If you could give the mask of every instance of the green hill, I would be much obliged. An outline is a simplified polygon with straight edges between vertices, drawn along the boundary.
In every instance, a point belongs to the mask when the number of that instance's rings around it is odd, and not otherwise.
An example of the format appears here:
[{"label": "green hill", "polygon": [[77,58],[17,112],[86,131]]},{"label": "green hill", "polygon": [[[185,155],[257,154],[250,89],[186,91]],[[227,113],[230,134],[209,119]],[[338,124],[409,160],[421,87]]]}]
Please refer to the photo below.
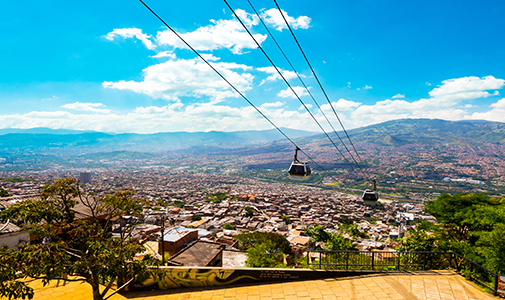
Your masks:
[{"label": "green hill", "polygon": [[[354,143],[367,144],[374,144],[384,146],[392,146],[397,147],[412,144],[423,144],[427,145],[446,144],[460,145],[467,144],[480,144],[484,143],[497,144],[505,144],[505,123],[481,121],[447,121],[435,119],[404,119],[400,120],[395,120],[347,131]],[[344,133],[340,132],[341,137],[345,137]],[[325,137],[321,134],[321,138]]]}]

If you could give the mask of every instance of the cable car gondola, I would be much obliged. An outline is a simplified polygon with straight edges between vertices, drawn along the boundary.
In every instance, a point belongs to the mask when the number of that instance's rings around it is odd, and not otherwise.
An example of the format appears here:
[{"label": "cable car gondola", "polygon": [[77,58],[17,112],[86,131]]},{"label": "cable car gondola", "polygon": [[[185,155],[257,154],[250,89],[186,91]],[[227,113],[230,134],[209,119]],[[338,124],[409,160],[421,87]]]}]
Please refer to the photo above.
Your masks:
[{"label": "cable car gondola", "polygon": [[294,156],[294,160],[291,164],[290,169],[289,167],[288,173],[291,179],[296,180],[307,180],[311,174],[311,170],[308,162],[302,162],[298,160],[297,155],[298,150],[302,150],[300,148],[296,147]]},{"label": "cable car gondola", "polygon": [[378,202],[379,196],[377,191],[376,190],[376,179],[373,179],[373,190],[366,189],[363,194],[362,196],[363,202],[364,200],[365,205],[376,206]]}]

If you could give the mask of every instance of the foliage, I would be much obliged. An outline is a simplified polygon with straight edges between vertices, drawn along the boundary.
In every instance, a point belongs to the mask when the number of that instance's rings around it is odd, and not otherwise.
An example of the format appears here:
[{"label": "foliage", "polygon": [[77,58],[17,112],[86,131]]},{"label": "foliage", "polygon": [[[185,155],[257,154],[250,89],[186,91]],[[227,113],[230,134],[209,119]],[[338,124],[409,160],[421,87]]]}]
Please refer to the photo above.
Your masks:
[{"label": "foliage", "polygon": [[193,215],[192,214],[191,221],[199,221],[203,218],[199,215],[195,215],[197,214]]},{"label": "foliage", "polygon": [[231,230],[235,230],[235,227],[232,225],[227,223],[223,225],[222,226],[223,229]]},{"label": "foliage", "polygon": [[339,227],[345,232],[346,232],[354,238],[367,238],[368,236],[368,234],[360,230],[358,225],[356,224],[343,224]]},{"label": "foliage", "polygon": [[0,186],[0,198],[3,197],[8,197],[12,196],[8,193],[8,191],[4,189],[4,188]]},{"label": "foliage", "polygon": [[252,246],[247,249],[247,258],[245,262],[248,267],[274,267],[282,263],[282,259],[283,255],[282,251],[271,242],[273,241],[266,240],[266,241],[256,244]]},{"label": "foliage", "polygon": [[33,181],[33,179],[29,179],[17,177],[13,177],[1,178],[0,176],[0,180],[2,180],[10,182],[20,182]]},{"label": "foliage", "polygon": [[177,200],[173,202],[172,201],[172,205],[178,208],[180,208],[185,207],[183,206],[187,204],[186,203],[182,201]]},{"label": "foliage", "polygon": [[[124,222],[120,217],[120,237],[112,237],[113,220],[124,215],[131,216],[130,221],[141,217],[141,201],[132,198],[134,192],[122,189],[101,199],[82,192],[75,178],[70,177],[56,180],[53,184],[44,186],[40,200],[28,200],[14,205],[2,212],[2,216],[11,220],[17,225],[29,230],[30,234],[37,239],[38,243],[20,245],[18,250],[2,248],[1,253],[0,282],[0,295],[13,298],[33,295],[33,291],[22,281],[15,279],[26,277],[42,279],[44,284],[54,279],[62,279],[84,281],[91,285],[94,299],[103,299],[114,283],[121,287],[128,280],[141,279],[147,275],[146,265],[158,263],[149,257],[142,260],[133,260],[134,255],[143,251],[143,247],[129,239],[135,223]],[[86,219],[77,219],[75,211],[77,204],[80,211],[87,211],[90,216]],[[74,279],[68,279],[68,275],[78,276]],[[110,279],[105,283],[104,278]],[[106,286],[101,289],[101,284]]]},{"label": "foliage", "polygon": [[228,194],[224,192],[217,192],[215,193],[205,195],[209,198],[205,201],[208,202],[210,202],[219,204],[220,203],[228,198]]},{"label": "foliage", "polygon": [[[404,239],[400,244],[407,249],[435,249],[439,251],[453,251],[459,253],[491,270],[501,274],[505,274],[505,241],[503,234],[505,227],[505,198],[492,198],[482,193],[472,193],[455,195],[441,194],[437,199],[426,204],[426,211],[436,217],[440,225],[428,225],[424,223],[419,224],[417,230],[413,232],[409,232],[410,236]],[[425,230],[433,231],[433,236],[428,236]]]},{"label": "foliage", "polygon": [[290,224],[292,223],[289,216],[285,215],[282,215],[281,217],[282,221],[286,224]]},{"label": "foliage", "polygon": [[349,240],[345,238],[340,234],[335,233],[331,233],[325,230],[325,228],[321,225],[315,225],[307,227],[304,232],[310,237],[312,241],[317,242],[323,242],[325,250],[356,250],[359,248]]},{"label": "foliage", "polygon": [[414,230],[409,232],[409,236],[406,237],[400,240],[400,246],[401,244],[400,250],[409,252],[422,251],[436,251],[438,247],[439,237],[433,234],[429,234],[423,230]]},{"label": "foliage", "polygon": [[245,206],[244,209],[246,212],[246,217],[252,217],[254,214],[259,213],[257,211],[249,206]]},{"label": "foliage", "polygon": [[269,248],[270,249],[275,252],[280,252],[285,254],[292,255],[293,253],[289,241],[282,235],[277,233],[269,232],[252,232],[248,233],[244,233],[240,234],[235,237],[239,242],[239,249],[243,250],[247,250],[251,247],[266,243],[270,243]]}]

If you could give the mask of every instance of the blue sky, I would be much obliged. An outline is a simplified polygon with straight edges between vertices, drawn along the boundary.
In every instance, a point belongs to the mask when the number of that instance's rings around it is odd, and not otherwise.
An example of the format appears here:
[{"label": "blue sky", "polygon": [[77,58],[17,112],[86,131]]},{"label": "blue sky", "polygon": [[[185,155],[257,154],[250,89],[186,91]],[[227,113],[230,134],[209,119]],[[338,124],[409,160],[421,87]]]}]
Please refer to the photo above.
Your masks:
[{"label": "blue sky", "polygon": [[[270,129],[271,125],[164,27],[140,2],[133,1],[14,1],[3,3],[0,13],[0,32],[2,39],[0,50],[0,128],[22,128],[43,127],[112,132],[225,131]],[[339,116],[348,129],[400,118],[437,118],[449,120],[480,119],[505,122],[505,101],[503,89],[505,82],[505,40],[503,36],[505,5],[502,1],[294,1],[278,0]],[[318,127],[250,38],[223,1],[170,1],[146,0],[147,4],[215,66],[266,115],[279,127],[318,131]],[[251,0],[290,59],[330,121],[338,128],[334,115],[272,1]],[[246,1],[230,0],[229,2],[307,105],[309,109],[325,128],[329,129],[323,116],[287,64]]]}]

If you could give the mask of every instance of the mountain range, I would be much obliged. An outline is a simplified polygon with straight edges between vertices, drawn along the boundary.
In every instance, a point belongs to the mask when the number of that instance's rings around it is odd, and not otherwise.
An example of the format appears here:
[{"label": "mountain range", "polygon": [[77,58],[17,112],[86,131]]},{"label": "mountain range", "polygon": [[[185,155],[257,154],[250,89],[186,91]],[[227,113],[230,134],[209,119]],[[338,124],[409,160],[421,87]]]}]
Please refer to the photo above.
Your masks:
[{"label": "mountain range", "polygon": [[[225,150],[245,148],[260,146],[274,150],[275,145],[286,147],[286,139],[275,129],[261,131],[213,132],[181,132],[146,134],[140,134],[128,133],[118,134],[64,130],[53,130],[45,128],[35,128],[33,129],[0,129],[0,152],[7,153],[28,151],[33,152],[54,150],[77,151],[81,153],[123,151],[159,152],[199,148],[209,148]],[[423,144],[427,145],[442,144],[505,144],[505,123],[482,121],[448,121],[433,119],[403,119],[390,121],[365,127],[349,130],[348,133],[354,143],[397,147],[412,144]],[[330,143],[324,134],[317,134],[313,132],[282,128],[283,132],[292,139],[303,144],[316,142],[322,146],[329,146]],[[344,132],[338,132],[342,139],[347,140]],[[332,137],[333,141],[338,143],[338,138]]]}]

